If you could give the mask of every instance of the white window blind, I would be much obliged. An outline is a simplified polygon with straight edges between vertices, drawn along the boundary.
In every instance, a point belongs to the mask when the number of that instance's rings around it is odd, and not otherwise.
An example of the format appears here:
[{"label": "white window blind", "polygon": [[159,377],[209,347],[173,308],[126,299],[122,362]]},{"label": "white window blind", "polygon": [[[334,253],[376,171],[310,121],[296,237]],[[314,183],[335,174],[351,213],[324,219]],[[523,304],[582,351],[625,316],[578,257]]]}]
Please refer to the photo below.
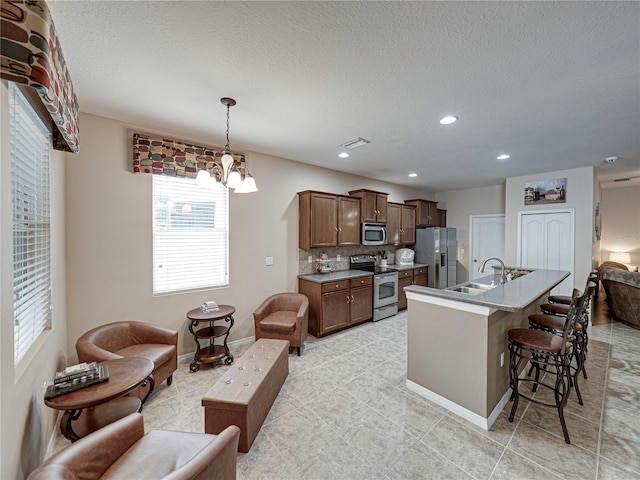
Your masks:
[{"label": "white window blind", "polygon": [[14,314],[14,363],[17,364],[44,329],[51,326],[50,219],[49,177],[49,132],[21,92],[13,83],[9,83],[10,113],[10,137],[13,225],[13,270]]},{"label": "white window blind", "polygon": [[159,294],[224,286],[228,285],[228,190],[217,182],[214,189],[204,189],[197,185],[194,179],[180,178],[163,175],[153,175],[153,294]]}]

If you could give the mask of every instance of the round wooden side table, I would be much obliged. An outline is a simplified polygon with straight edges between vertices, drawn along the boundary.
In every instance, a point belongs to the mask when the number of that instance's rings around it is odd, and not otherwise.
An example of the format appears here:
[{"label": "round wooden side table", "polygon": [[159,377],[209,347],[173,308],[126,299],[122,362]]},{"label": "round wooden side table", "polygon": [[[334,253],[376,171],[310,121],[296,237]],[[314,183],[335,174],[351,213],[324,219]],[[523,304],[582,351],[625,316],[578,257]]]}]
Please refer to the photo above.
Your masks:
[{"label": "round wooden side table", "polygon": [[[109,379],[105,382],[96,384],[71,392],[45,400],[45,404],[52,408],[65,411],[60,423],[60,429],[63,436],[73,442],[129,414],[141,411],[143,404],[154,389],[155,381],[152,374],[154,365],[151,360],[138,357],[126,357],[99,363],[108,367]],[[142,401],[136,396],[126,396],[130,391],[147,382],[151,383],[149,391]]]},{"label": "round wooden side table", "polygon": [[[218,305],[219,311],[204,312],[199,308],[191,310],[187,313],[187,317],[190,321],[189,330],[194,337],[196,344],[196,349],[193,360],[190,365],[190,371],[195,372],[200,369],[200,363],[212,363],[223,360],[224,364],[228,365],[232,363],[235,358],[231,355],[227,345],[227,341],[229,334],[234,322],[233,315],[235,312],[235,307],[228,305]],[[223,337],[223,344],[215,344],[215,339]],[[195,330],[201,322],[207,324],[202,328]],[[217,325],[214,323],[224,321],[227,325]],[[206,345],[201,345],[201,340]]]}]

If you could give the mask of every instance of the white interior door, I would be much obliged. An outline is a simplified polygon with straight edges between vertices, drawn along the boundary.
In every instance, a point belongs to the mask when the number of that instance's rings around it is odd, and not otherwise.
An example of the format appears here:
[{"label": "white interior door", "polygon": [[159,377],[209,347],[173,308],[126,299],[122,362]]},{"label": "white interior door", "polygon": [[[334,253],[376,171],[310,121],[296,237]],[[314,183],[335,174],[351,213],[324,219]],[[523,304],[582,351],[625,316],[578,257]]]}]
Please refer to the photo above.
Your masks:
[{"label": "white interior door", "polygon": [[470,243],[470,266],[469,279],[472,280],[481,276],[487,275],[487,273],[479,273],[478,269],[484,260],[491,257],[496,257],[504,259],[505,249],[505,215],[472,215],[470,218],[470,230],[471,234]]},{"label": "white interior door", "polygon": [[519,212],[519,223],[518,266],[526,268],[534,268],[570,271],[571,275],[550,292],[555,295],[571,295],[574,283],[574,230],[573,211],[546,211],[542,212]]}]

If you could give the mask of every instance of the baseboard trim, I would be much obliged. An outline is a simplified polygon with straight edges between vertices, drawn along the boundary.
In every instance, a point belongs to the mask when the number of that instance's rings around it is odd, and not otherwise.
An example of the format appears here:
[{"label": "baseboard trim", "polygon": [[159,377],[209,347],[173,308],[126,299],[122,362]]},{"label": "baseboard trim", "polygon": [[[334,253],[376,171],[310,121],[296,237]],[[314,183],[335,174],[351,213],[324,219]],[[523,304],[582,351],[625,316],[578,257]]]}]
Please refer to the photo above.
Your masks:
[{"label": "baseboard trim", "polygon": [[[487,418],[469,410],[442,396],[408,379],[406,381],[406,387],[415,393],[431,401],[477,426],[485,430],[489,430],[499,416],[510,399],[511,395],[511,388],[507,389],[503,396]],[[525,376],[530,364],[528,362],[525,367],[521,372],[519,376],[521,379]]]}]

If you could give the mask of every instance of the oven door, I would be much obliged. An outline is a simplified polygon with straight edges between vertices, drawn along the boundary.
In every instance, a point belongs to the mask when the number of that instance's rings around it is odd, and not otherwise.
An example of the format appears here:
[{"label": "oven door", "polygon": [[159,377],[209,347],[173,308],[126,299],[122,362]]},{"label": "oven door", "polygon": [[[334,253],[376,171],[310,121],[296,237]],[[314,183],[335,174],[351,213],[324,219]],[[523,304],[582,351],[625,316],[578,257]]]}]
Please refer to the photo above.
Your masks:
[{"label": "oven door", "polygon": [[396,271],[392,273],[376,274],[374,277],[373,307],[376,308],[393,304],[398,303],[398,275]]}]

